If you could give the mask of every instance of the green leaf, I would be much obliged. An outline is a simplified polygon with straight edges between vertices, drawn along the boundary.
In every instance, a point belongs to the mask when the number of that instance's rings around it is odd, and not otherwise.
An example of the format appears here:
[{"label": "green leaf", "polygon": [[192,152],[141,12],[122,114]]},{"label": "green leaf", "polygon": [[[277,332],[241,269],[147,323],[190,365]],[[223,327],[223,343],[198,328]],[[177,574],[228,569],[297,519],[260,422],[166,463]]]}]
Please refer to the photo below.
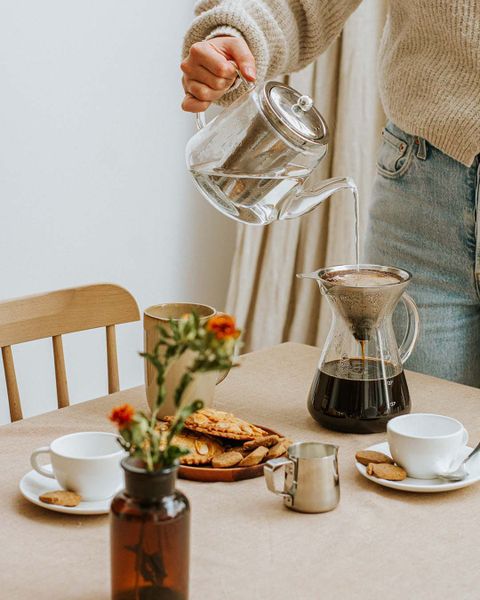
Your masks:
[{"label": "green leaf", "polygon": [[192,414],[197,411],[204,407],[204,402],[200,400],[196,400],[190,404],[182,408],[178,411],[172,424],[170,427],[169,432],[167,438],[167,446],[169,446],[174,436],[182,430],[184,426],[186,419]]},{"label": "green leaf", "polygon": [[158,333],[159,331],[161,338],[160,338],[162,341],[162,338],[166,340],[170,339],[170,335],[167,331],[163,326],[159,325],[158,328]]},{"label": "green leaf", "polygon": [[[169,327],[157,326],[158,338],[152,351],[139,354],[155,368],[157,374],[156,379],[158,392],[154,409],[150,418],[141,412],[122,437],[121,444],[128,449],[131,454],[142,459],[149,470],[160,464],[166,466],[173,464],[187,451],[172,444],[173,437],[183,429],[186,419],[194,412],[204,405],[200,399],[187,406],[181,406],[187,388],[197,372],[224,371],[233,367],[233,356],[236,342],[232,339],[219,340],[213,332],[206,330],[197,313],[192,312],[184,318],[169,321]],[[186,351],[192,351],[194,359],[185,370],[174,393],[174,400],[177,411],[168,433],[155,431],[157,410],[164,402],[166,397],[165,378],[168,370]],[[165,442],[165,446],[160,451],[160,445]]]},{"label": "green leaf", "polygon": [[182,376],[180,382],[175,391],[174,401],[177,408],[180,406],[183,395],[186,389],[191,382],[193,378],[189,372],[185,372]]}]

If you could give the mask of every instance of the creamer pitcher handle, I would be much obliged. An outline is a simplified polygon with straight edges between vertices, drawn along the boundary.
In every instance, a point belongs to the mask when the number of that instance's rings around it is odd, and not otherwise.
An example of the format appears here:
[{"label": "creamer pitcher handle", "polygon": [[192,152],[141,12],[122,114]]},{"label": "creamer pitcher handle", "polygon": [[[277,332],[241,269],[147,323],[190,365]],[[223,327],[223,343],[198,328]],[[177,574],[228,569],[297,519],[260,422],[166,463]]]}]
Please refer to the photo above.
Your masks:
[{"label": "creamer pitcher handle", "polygon": [[293,496],[290,490],[278,489],[275,484],[275,473],[281,468],[292,469],[294,464],[291,458],[287,457],[280,457],[282,458],[271,459],[264,464],[264,477],[268,490],[279,496],[285,498],[287,505],[291,506],[293,502]]},{"label": "creamer pitcher handle", "polygon": [[405,292],[401,298],[405,306],[407,313],[407,326],[404,338],[400,346],[399,353],[402,364],[406,362],[410,356],[413,350],[418,337],[419,329],[419,314],[415,301]]},{"label": "creamer pitcher handle", "polygon": [[[246,80],[243,76],[237,65],[232,61],[230,61],[236,69],[237,75],[237,79],[233,82],[231,87],[235,84],[238,78],[245,86],[247,92],[254,88],[255,84]],[[200,130],[204,128],[207,124],[205,115],[205,111],[200,113],[196,113],[195,117],[197,129]]]}]

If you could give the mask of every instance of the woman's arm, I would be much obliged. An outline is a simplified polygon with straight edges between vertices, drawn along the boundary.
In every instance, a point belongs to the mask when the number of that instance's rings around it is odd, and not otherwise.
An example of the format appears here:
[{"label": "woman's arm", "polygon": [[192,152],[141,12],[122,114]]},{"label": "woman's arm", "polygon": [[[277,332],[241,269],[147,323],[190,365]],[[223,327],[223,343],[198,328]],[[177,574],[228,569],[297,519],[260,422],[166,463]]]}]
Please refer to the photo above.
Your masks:
[{"label": "woman's arm", "polygon": [[[340,32],[346,20],[362,0],[200,0],[195,7],[196,18],[186,35],[183,52],[184,59],[188,61],[190,49],[208,38],[219,36],[238,36],[245,40],[255,59],[258,78],[262,80],[301,69],[324,51]],[[230,102],[236,94],[235,90],[226,94],[225,101]]]}]

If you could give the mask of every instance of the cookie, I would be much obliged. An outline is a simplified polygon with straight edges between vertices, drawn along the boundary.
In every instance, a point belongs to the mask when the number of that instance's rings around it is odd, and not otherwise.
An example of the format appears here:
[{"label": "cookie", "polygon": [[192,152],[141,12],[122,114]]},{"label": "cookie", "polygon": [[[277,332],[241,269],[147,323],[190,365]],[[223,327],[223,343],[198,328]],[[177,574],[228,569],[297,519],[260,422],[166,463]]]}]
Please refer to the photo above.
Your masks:
[{"label": "cookie", "polygon": [[70,507],[74,507],[78,505],[81,501],[81,496],[74,492],[63,490],[53,491],[47,492],[39,496],[40,501],[49,504]]},{"label": "cookie", "polygon": [[243,444],[243,448],[246,450],[252,450],[260,446],[263,446],[269,448],[275,445],[280,439],[279,435],[271,434],[248,441]]},{"label": "cookie", "polygon": [[285,438],[281,438],[279,442],[270,448],[267,456],[267,460],[280,457],[284,455],[291,444],[291,440]]},{"label": "cookie", "polygon": [[253,466],[259,464],[265,457],[268,453],[268,447],[260,446],[255,449],[249,454],[243,458],[239,465],[241,467]]},{"label": "cookie", "polygon": [[400,481],[404,480],[407,476],[406,471],[402,468],[396,465],[384,463],[379,464],[369,463],[367,467],[367,474],[372,475],[378,478],[393,481]]},{"label": "cookie", "polygon": [[[189,416],[185,422],[185,428],[189,430],[221,438],[247,441],[268,435],[266,431],[239,418],[230,413],[206,408],[198,411]],[[174,417],[163,417],[167,422],[171,421]]]},{"label": "cookie", "polygon": [[242,445],[238,446],[239,445],[233,445],[223,444],[224,452],[228,452],[233,451],[242,454],[242,456],[246,456],[250,451],[246,450],[245,449]]},{"label": "cookie", "polygon": [[384,454],[379,452],[366,450],[362,450],[357,452],[355,456],[356,460],[363,465],[366,466],[370,463],[377,464],[385,463],[390,464],[394,464],[394,462],[391,458]]},{"label": "cookie", "polygon": [[218,442],[204,435],[196,434],[192,432],[183,431],[173,437],[172,443],[189,452],[190,453],[180,458],[180,464],[187,465],[205,465],[210,464],[212,460],[215,456],[224,452],[222,445]]},{"label": "cookie", "polygon": [[212,466],[215,468],[225,468],[232,467],[238,465],[242,461],[243,457],[241,453],[234,451],[230,451],[215,456],[212,460]]}]

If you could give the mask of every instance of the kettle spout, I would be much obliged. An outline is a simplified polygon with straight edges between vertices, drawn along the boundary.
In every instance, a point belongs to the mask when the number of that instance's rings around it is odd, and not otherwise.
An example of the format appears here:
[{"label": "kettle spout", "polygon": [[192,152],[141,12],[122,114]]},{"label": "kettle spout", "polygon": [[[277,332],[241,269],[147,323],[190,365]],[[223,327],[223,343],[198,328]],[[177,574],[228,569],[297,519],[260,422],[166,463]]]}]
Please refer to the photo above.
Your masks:
[{"label": "kettle spout", "polygon": [[314,271],[316,272],[304,273],[296,274],[296,277],[300,279],[308,279],[317,280],[317,282],[320,278],[318,274],[318,271]]},{"label": "kettle spout", "polygon": [[348,177],[336,177],[324,181],[314,187],[308,188],[308,178],[302,188],[296,190],[296,193],[292,195],[282,207],[279,212],[279,219],[284,220],[296,218],[308,213],[314,209],[325,200],[329,198],[334,193],[343,189],[347,189],[351,190],[356,200],[358,190],[356,185],[352,178]]}]

